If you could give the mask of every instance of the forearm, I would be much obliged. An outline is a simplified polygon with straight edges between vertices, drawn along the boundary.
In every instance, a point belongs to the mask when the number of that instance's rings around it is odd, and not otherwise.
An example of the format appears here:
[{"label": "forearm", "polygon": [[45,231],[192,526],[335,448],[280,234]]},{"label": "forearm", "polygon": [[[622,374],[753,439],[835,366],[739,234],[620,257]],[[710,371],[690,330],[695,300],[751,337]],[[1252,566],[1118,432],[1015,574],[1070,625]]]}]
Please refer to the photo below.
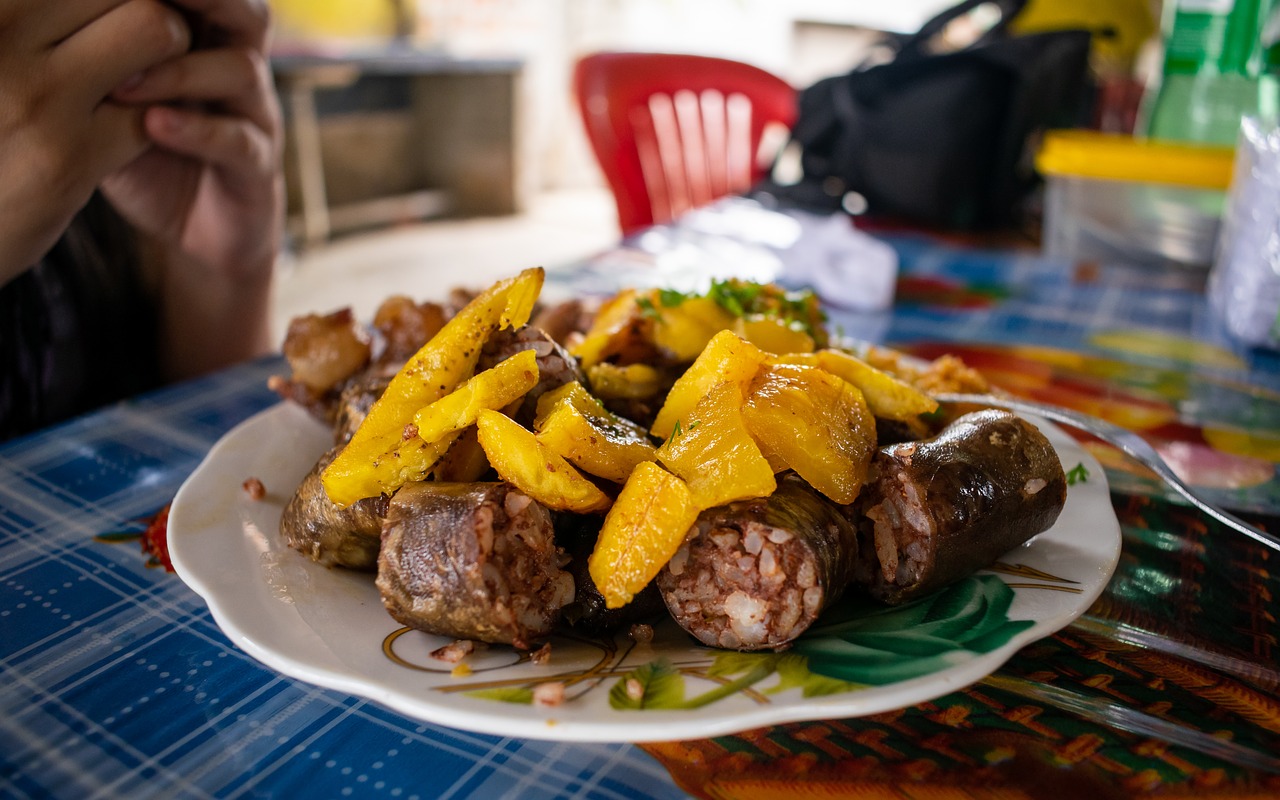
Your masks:
[{"label": "forearm", "polygon": [[269,336],[273,265],[268,263],[229,278],[225,272],[212,271],[180,255],[170,255],[162,262],[159,307],[161,369],[166,379],[177,380],[202,375],[269,352],[274,348]]}]

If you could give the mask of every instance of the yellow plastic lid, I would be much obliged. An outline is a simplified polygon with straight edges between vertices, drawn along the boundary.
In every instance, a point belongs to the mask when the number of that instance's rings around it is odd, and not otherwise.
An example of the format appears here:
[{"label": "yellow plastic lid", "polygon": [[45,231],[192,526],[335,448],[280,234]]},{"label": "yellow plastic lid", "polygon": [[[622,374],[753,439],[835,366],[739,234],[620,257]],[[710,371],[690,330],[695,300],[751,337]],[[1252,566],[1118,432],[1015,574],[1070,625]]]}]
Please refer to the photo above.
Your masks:
[{"label": "yellow plastic lid", "polygon": [[1154,140],[1137,139],[1131,136],[1082,130],[1058,130],[1047,132],[1036,159],[1036,167],[1044,175],[1166,184],[1199,188],[1227,190],[1232,176],[1234,147],[1196,145]]}]

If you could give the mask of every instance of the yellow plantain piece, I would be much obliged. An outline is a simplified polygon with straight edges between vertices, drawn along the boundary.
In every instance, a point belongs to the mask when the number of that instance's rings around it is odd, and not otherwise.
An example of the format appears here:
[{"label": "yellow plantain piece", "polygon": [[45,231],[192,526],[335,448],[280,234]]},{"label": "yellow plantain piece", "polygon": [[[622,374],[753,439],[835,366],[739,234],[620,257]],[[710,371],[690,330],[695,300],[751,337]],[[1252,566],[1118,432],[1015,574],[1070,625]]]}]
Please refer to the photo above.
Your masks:
[{"label": "yellow plantain piece", "polygon": [[774,471],[747,429],[743,416],[743,392],[738,382],[723,382],[714,386],[658,450],[658,458],[667,469],[685,481],[697,507],[704,509],[743,499],[768,496],[777,488]]},{"label": "yellow plantain piece", "polygon": [[500,412],[482,409],[477,418],[478,439],[490,463],[502,478],[550,509],[583,513],[603,511],[611,505],[611,499],[563,458],[538,442],[534,434]]},{"label": "yellow plantain piece", "polygon": [[655,320],[653,335],[655,344],[677,362],[691,362],[703,351],[707,344],[719,331],[731,328],[735,322],[734,316],[720,307],[715,301],[705,297],[693,297],[684,299],[677,305],[669,307],[664,305],[659,292],[652,291],[646,295]]},{"label": "yellow plantain piece", "polygon": [[685,419],[714,385],[725,381],[739,385],[744,393],[757,371],[769,358],[765,352],[728,330],[715,334],[692,364],[672,387],[650,430],[657,437],[665,439],[671,436],[677,421]]},{"label": "yellow plantain piece", "polygon": [[781,318],[761,316],[737,319],[731,328],[743,338],[767,353],[774,354],[811,353],[815,347],[814,339],[807,333]]},{"label": "yellow plantain piece", "polygon": [[465,381],[455,390],[418,411],[414,418],[418,436],[429,443],[474,424],[481,409],[498,410],[521,398],[537,384],[540,377],[534,350],[524,350]]},{"label": "yellow plantain piece", "polygon": [[850,383],[861,391],[871,412],[877,417],[905,421],[937,410],[938,404],[931,397],[905,382],[844,351],[825,348],[817,353],[818,366]]},{"label": "yellow plantain piece", "polygon": [[392,493],[405,482],[424,479],[452,442],[427,443],[407,429],[418,411],[448,393],[473,374],[480,350],[494,331],[526,324],[542,287],[544,271],[536,267],[495,284],[472,300],[411,358],[390,383],[346,446],[322,474],[322,484],[331,501],[342,508],[362,498]]},{"label": "yellow plantain piece", "polygon": [[612,609],[624,606],[651,581],[677,550],[697,518],[699,511],[685,482],[652,462],[643,462],[636,467],[607,515],[588,563],[589,574],[605,599],[606,607]]},{"label": "yellow plantain piece", "polygon": [[644,428],[631,421],[611,413],[578,382],[573,381],[540,398],[535,426],[537,440],[551,450],[590,474],[618,483],[624,483],[638,463],[656,460],[656,449]]},{"label": "yellow plantain piece", "polygon": [[640,313],[636,303],[637,292],[633,289],[626,289],[621,291],[601,306],[594,318],[591,329],[587,332],[582,341],[570,349],[570,353],[579,359],[583,369],[588,369],[612,355],[611,349],[617,344],[616,340],[624,335],[628,327],[637,324],[640,319]]},{"label": "yellow plantain piece", "polygon": [[818,368],[789,364],[774,364],[762,369],[753,382],[742,411],[746,427],[774,467],[792,468],[816,489],[836,503],[847,504],[855,499],[866,481],[876,443],[875,421],[859,390],[844,380]]},{"label": "yellow plantain piece", "polygon": [[664,381],[662,373],[651,365],[638,363],[621,366],[606,362],[593,365],[585,371],[592,393],[599,398],[608,400],[615,399],[634,400],[652,398],[660,394],[664,388]]}]

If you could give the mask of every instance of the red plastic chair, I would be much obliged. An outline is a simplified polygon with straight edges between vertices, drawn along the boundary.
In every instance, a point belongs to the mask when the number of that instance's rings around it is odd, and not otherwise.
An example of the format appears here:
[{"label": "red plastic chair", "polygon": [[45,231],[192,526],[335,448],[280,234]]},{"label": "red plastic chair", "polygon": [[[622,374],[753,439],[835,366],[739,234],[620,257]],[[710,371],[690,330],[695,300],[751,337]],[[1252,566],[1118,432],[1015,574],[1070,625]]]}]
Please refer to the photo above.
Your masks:
[{"label": "red plastic chair", "polygon": [[615,198],[623,234],[665,221],[727,194],[744,191],[765,175],[772,155],[758,152],[767,127],[774,123],[789,131],[795,119],[797,92],[782,79],[752,65],[713,57],[674,54],[610,52],[584,56],[576,65],[573,86],[590,143]]}]

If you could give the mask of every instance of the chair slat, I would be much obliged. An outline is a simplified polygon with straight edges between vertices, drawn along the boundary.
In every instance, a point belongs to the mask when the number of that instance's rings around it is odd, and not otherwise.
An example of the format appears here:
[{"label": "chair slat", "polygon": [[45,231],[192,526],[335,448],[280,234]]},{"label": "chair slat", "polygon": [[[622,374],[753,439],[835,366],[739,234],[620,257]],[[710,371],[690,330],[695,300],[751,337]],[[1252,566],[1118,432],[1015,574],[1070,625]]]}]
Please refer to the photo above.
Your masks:
[{"label": "chair slat", "polygon": [[614,194],[621,228],[625,234],[662,222],[729,193],[745,191],[767,171],[767,161],[760,163],[761,135],[767,122],[790,128],[796,116],[796,91],[783,80],[752,65],[714,57],[653,53],[595,53],[579,60],[573,76],[579,110],[596,158]]}]

